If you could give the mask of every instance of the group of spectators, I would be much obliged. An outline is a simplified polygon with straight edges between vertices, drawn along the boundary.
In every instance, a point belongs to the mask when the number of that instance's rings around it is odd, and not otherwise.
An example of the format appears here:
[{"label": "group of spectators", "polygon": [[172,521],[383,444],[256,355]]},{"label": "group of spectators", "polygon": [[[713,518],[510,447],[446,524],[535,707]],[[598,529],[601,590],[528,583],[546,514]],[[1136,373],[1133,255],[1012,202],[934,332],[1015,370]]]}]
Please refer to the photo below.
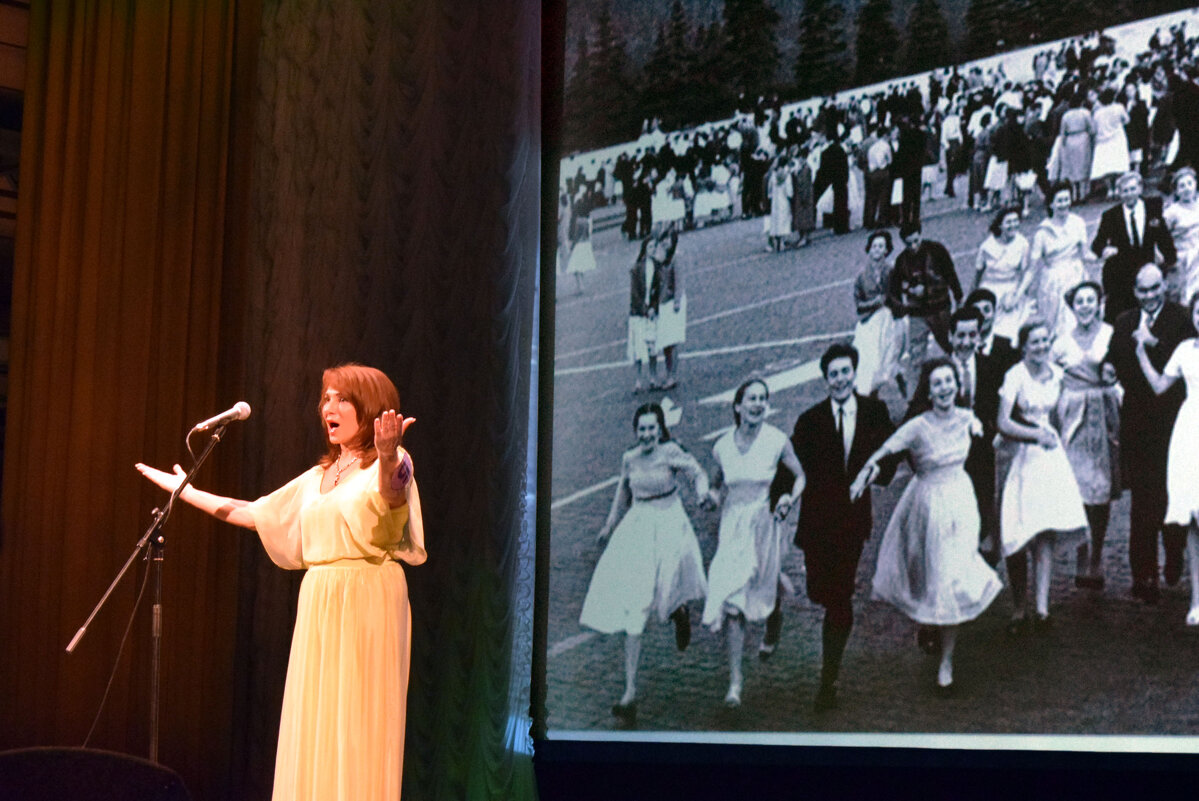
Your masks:
[{"label": "group of spectators", "polygon": [[920,221],[922,197],[965,195],[966,205],[986,212],[1015,201],[1025,209],[1036,188],[1044,198],[1052,181],[1070,180],[1077,203],[1098,189],[1114,194],[1114,177],[1132,168],[1149,177],[1158,169],[1199,162],[1199,65],[1195,57],[1196,41],[1181,23],[1166,32],[1156,29],[1146,48],[1132,56],[1118,54],[1114,38],[1098,32],[1038,52],[1028,74],[1009,78],[1002,62],[985,71],[980,66],[944,68],[917,80],[897,81],[878,91],[848,93],[787,107],[776,96],[742,100],[733,121],[666,133],[657,120],[647,120],[641,136],[615,156],[602,161],[579,159],[574,174],[564,175],[562,193],[572,218],[585,218],[593,209],[619,202],[625,207],[621,231],[631,240],[648,237],[656,222],[677,222],[685,229],[724,219],[762,216],[770,248],[803,244],[813,229],[822,225],[837,233]]}]

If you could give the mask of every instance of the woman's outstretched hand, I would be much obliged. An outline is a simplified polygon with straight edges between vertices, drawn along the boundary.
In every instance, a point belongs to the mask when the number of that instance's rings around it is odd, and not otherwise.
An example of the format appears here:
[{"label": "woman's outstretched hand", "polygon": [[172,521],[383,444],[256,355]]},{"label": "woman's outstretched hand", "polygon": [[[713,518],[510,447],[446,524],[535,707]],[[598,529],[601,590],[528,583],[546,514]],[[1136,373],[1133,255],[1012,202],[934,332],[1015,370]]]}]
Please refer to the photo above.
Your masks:
[{"label": "woman's outstretched hand", "polygon": [[174,464],[173,473],[169,473],[138,462],[135,466],[139,472],[153,483],[168,492],[173,493],[186,477],[186,473],[180,465]]},{"label": "woman's outstretched hand", "polygon": [[394,410],[388,410],[374,420],[374,443],[381,459],[389,455],[394,456],[398,448],[402,446],[403,435],[409,426],[415,422],[415,418],[405,418]]}]

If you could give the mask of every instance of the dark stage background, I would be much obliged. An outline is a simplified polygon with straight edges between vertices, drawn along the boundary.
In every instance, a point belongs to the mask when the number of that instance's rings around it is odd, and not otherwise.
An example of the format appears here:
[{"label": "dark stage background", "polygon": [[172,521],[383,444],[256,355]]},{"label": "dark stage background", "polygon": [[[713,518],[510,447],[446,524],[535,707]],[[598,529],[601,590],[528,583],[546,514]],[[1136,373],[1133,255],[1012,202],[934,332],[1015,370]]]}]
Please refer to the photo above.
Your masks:
[{"label": "dark stage background", "polygon": [[[186,459],[182,436],[194,422],[243,398],[255,409],[251,420],[232,428],[199,477],[200,487],[255,498],[311,465],[321,450],[316,405],[321,368],[350,358],[385,369],[399,385],[405,413],[418,419],[407,440],[421,479],[430,559],[407,570],[415,627],[405,773],[405,798],[530,798],[535,795],[528,716],[533,594],[533,545],[525,501],[540,196],[540,9],[532,0],[498,3],[371,0],[197,0],[169,3],[106,0],[93,3],[32,3],[22,146],[0,563],[0,747],[82,744],[103,692],[142,575],[127,577],[73,656],[62,650],[131,550],[163,495],[134,472],[135,460],[165,466]],[[268,798],[287,650],[300,576],[271,566],[255,538],[184,508],[168,524],[160,761],[178,771],[198,799]],[[92,746],[138,754],[147,749],[148,607],[142,606]]]}]

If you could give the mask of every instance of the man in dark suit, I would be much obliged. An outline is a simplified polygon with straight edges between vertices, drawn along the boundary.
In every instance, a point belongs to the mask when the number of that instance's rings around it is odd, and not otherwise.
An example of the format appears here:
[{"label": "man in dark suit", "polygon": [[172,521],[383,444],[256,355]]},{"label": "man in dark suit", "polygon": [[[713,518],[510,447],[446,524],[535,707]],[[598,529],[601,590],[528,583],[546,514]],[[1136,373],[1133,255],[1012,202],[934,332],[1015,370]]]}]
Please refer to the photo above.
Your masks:
[{"label": "man in dark suit", "polygon": [[[843,655],[853,623],[852,597],[858,564],[864,544],[874,525],[869,491],[853,502],[848,489],[864,464],[895,430],[884,402],[854,392],[858,356],[856,348],[840,343],[830,346],[821,357],[821,367],[829,397],[801,414],[796,422],[791,440],[806,477],[794,542],[804,551],[807,576],[807,594],[812,601],[825,607],[822,635],[822,672],[815,704],[816,711],[826,711],[837,706],[837,680]],[[888,484],[897,464],[897,459],[889,461],[877,478],[877,483]]]},{"label": "man in dark suit", "polygon": [[998,301],[994,293],[986,288],[978,288],[969,293],[965,303],[978,309],[983,319],[980,331],[978,353],[989,358],[993,357],[997,364],[1004,364],[1003,373],[1021,359],[1010,338],[998,336],[993,330],[994,316]]},{"label": "man in dark suit", "polygon": [[995,360],[977,352],[983,317],[981,312],[972,305],[965,305],[953,314],[950,325],[951,357],[958,369],[960,388],[957,401],[959,406],[973,410],[985,429],[983,436],[972,438],[971,447],[964,467],[973,484],[980,517],[980,548],[992,563],[997,560],[998,520],[995,504],[995,454],[992,442],[995,434],[998,405],[998,391],[1002,381],[1002,373]]},{"label": "man in dark suit", "polygon": [[1196,335],[1184,307],[1165,300],[1163,274],[1154,264],[1146,264],[1136,273],[1134,289],[1139,307],[1125,311],[1117,319],[1106,359],[1114,368],[1125,393],[1120,415],[1121,467],[1131,494],[1129,554],[1133,582],[1132,594],[1147,603],[1156,603],[1159,597],[1157,552],[1158,534],[1161,530],[1166,557],[1165,576],[1168,584],[1176,583],[1181,573],[1185,531],[1177,526],[1163,526],[1167,503],[1166,470],[1169,440],[1178,411],[1185,397],[1185,391],[1180,381],[1159,397],[1150,387],[1137,361],[1134,331],[1143,327],[1151,334],[1146,350],[1152,365],[1161,372],[1179,342]]},{"label": "man in dark suit", "polygon": [[1104,211],[1092,246],[1093,252],[1104,260],[1102,283],[1106,299],[1105,321],[1113,324],[1123,311],[1138,308],[1133,285],[1138,270],[1145,264],[1158,263],[1163,264],[1163,272],[1168,272],[1176,261],[1176,249],[1171,235],[1163,219],[1161,198],[1142,198],[1142,178],[1138,172],[1126,172],[1116,181],[1121,203]]},{"label": "man in dark suit", "polygon": [[837,137],[832,136],[821,154],[819,165],[815,178],[814,195],[818,202],[825,190],[831,186],[833,197],[833,211],[831,217],[832,228],[835,234],[844,234],[849,232],[848,182],[850,173],[848,156]]}]

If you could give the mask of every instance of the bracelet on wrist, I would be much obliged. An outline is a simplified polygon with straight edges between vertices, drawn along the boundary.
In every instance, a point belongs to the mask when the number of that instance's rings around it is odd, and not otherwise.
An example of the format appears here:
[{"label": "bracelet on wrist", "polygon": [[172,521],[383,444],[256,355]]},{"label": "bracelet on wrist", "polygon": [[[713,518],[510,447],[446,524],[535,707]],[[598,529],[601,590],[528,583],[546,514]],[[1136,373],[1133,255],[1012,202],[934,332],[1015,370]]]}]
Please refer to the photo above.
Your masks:
[{"label": "bracelet on wrist", "polygon": [[393,472],[391,478],[391,488],[396,491],[401,491],[407,488],[413,477],[413,464],[411,458],[405,450],[399,460],[399,463]]}]

